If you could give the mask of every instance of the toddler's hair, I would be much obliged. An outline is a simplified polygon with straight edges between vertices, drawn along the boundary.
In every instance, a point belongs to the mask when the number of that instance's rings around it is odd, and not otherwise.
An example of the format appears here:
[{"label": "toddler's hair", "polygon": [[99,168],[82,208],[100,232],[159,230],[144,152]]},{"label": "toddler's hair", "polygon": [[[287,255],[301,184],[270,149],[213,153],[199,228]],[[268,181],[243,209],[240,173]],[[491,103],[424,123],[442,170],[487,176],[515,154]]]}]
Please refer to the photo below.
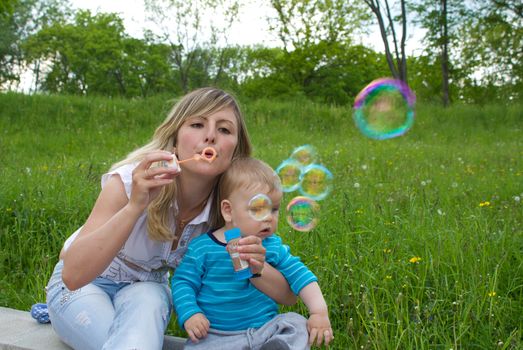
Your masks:
[{"label": "toddler's hair", "polygon": [[281,183],[279,177],[269,165],[258,159],[250,157],[241,157],[234,160],[231,165],[221,177],[218,189],[219,189],[219,202],[228,198],[235,190],[242,189],[247,190],[253,188],[268,187],[268,192],[281,191]]}]

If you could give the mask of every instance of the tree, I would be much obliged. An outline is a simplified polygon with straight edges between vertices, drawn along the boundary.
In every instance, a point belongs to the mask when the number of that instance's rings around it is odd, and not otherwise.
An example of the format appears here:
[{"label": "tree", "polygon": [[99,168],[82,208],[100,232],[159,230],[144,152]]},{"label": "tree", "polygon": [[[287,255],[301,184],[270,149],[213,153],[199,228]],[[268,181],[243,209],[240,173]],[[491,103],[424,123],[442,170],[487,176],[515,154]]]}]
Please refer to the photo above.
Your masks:
[{"label": "tree", "polygon": [[481,102],[496,99],[504,101],[514,100],[519,101],[523,100],[523,6],[521,2],[516,0],[490,0],[486,1],[473,1],[474,9],[473,15],[460,25],[460,31],[467,40],[461,41],[461,61],[466,62],[470,75],[463,83],[463,87],[469,89],[477,94],[472,100]]},{"label": "tree", "polygon": [[118,93],[125,95],[125,86],[121,84],[121,70],[120,63],[123,58],[123,40],[125,36],[122,20],[116,14],[99,14],[93,17],[89,11],[78,11],[72,24],[64,21],[56,22],[44,28],[27,40],[25,44],[28,62],[45,62],[44,77],[41,87],[46,91],[79,94],[97,93],[111,95]]},{"label": "tree", "polygon": [[460,35],[460,24],[470,17],[470,12],[466,7],[467,3],[459,0],[439,0],[435,2],[418,1],[413,2],[411,8],[417,15],[415,23],[426,29],[425,33],[424,42],[426,45],[426,55],[435,61],[439,62],[441,75],[439,82],[433,83],[440,85],[441,99],[444,106],[448,106],[451,101],[450,84],[451,80],[456,81],[459,74],[457,71],[461,69],[459,64],[453,64],[453,62],[460,62],[457,50],[459,42],[464,40]]},{"label": "tree", "polygon": [[169,62],[171,49],[168,45],[155,42],[151,33],[146,33],[144,40],[133,38],[124,38],[123,43],[123,58],[121,62],[118,77],[119,84],[125,86],[125,96],[138,96],[145,97],[157,93],[167,91],[171,92],[176,90],[176,85],[170,78],[173,74]]},{"label": "tree", "polygon": [[[269,19],[271,30],[276,33],[283,45],[282,54],[278,56],[278,64],[273,67],[286,83],[283,87],[298,89],[297,93],[301,93],[311,97],[320,95],[315,87],[328,80],[335,81],[340,77],[336,67],[342,65],[343,50],[350,46],[354,34],[359,32],[363,25],[369,18],[366,14],[364,5],[357,1],[337,0],[271,0],[271,6],[276,16]],[[329,92],[323,90],[325,97],[333,97],[338,95],[337,102],[347,97],[344,91],[330,86]],[[340,82],[334,85],[339,86],[346,83]]]},{"label": "tree", "polygon": [[[407,17],[405,0],[400,0],[399,17],[399,23],[401,27],[401,38],[398,39],[395,26],[395,16],[388,0],[363,0],[373,13],[378,23],[382,40],[384,44],[384,49],[387,62],[391,73],[394,78],[399,79],[408,83],[407,74],[407,59],[405,51],[405,46],[407,35]],[[391,51],[390,39],[393,46],[393,51]]]},{"label": "tree", "polygon": [[6,17],[13,14],[15,6],[18,4],[18,0],[4,0],[0,1],[0,17]]},{"label": "tree", "polygon": [[21,52],[17,44],[19,33],[16,17],[11,13],[7,12],[8,8],[7,7],[0,17],[0,87],[4,86],[6,83],[19,80],[18,76],[15,72],[15,68],[21,60]]},{"label": "tree", "polygon": [[[227,63],[226,49],[222,47],[227,45],[227,32],[236,19],[239,9],[239,0],[146,0],[146,6],[150,20],[158,26],[160,32],[159,41],[166,43],[171,47],[171,59],[180,90],[186,92],[201,84],[210,83],[217,78],[209,77],[211,66],[219,74]],[[190,81],[198,65],[200,69],[198,81]],[[202,81],[202,75],[206,77]]]},{"label": "tree", "polygon": [[63,18],[68,15],[68,6],[66,2],[55,0],[4,0],[0,2],[0,89],[18,86],[20,79],[20,74],[27,68],[25,65],[25,54],[22,47],[22,44],[26,38],[51,22],[55,19]]}]

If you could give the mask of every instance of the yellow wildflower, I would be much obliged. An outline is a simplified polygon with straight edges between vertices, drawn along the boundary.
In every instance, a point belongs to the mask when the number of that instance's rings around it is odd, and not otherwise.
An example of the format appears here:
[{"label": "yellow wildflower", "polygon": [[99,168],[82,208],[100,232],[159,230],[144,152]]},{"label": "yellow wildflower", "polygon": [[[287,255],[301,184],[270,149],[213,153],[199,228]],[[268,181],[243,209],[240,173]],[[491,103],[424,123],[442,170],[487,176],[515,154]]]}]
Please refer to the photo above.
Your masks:
[{"label": "yellow wildflower", "polygon": [[419,263],[417,262],[421,261],[421,257],[414,256],[416,257],[412,257],[409,261],[411,263]]},{"label": "yellow wildflower", "polygon": [[391,249],[385,248],[387,249],[383,249],[383,252],[386,253],[391,253]]},{"label": "yellow wildflower", "polygon": [[492,291],[487,294],[489,295],[487,296],[492,297],[496,296],[496,292],[494,291]]},{"label": "yellow wildflower", "polygon": [[488,201],[483,201],[485,202],[480,202],[479,206],[482,207],[488,206],[487,207],[491,205],[492,204]]}]

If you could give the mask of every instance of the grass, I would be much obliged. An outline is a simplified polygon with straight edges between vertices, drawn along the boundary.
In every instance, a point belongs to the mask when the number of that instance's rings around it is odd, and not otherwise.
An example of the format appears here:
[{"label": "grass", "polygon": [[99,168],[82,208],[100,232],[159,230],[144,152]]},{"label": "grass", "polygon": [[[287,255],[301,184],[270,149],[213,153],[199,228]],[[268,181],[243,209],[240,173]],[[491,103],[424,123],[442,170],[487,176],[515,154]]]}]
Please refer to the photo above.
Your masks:
[{"label": "grass", "polygon": [[[254,146],[254,155],[263,159],[275,168],[298,146],[309,143],[317,148],[321,161],[334,175],[334,191],[321,202],[320,224],[312,232],[300,233],[290,228],[282,211],[279,233],[297,255],[317,274],[329,307],[336,338],[331,349],[522,349],[523,302],[523,106],[456,106],[446,109],[418,104],[415,125],[407,135],[392,140],[376,141],[364,137],[354,128],[350,108],[325,106],[301,101],[278,102],[259,100],[245,102],[243,107]],[[100,175],[132,149],[146,142],[169,108],[167,97],[138,100],[2,94],[0,101],[0,305],[28,310],[33,303],[46,300],[44,289],[64,240],[86,219],[98,193]],[[281,310],[306,313],[304,306],[299,304]],[[173,321],[168,333],[184,335]],[[298,193],[287,193],[284,200],[288,201]]]}]

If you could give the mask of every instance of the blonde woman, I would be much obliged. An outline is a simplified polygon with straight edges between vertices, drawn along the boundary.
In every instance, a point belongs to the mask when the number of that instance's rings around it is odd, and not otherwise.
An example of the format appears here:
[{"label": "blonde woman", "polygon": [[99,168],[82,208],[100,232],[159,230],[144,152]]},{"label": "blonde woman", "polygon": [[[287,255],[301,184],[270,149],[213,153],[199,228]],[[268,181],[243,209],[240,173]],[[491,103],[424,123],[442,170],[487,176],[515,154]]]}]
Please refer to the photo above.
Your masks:
[{"label": "blonde woman", "polygon": [[[195,237],[214,228],[223,226],[215,191],[220,176],[230,165],[234,158],[250,155],[251,147],[243,116],[235,99],[225,92],[214,88],[202,88],[189,93],[178,102],[155,132],[151,142],[129,154],[127,158],[113,165],[109,172],[102,176],[102,190],[85,224],[66,241],[47,287],[47,302],[52,326],[63,341],[75,349],[161,349],[164,335],[171,313],[171,292],[168,284],[169,270],[176,268],[187,250],[188,243]],[[265,262],[265,251],[260,238],[252,236],[242,239],[240,249],[243,258],[247,260],[254,274],[263,271],[264,285],[271,286],[270,290],[262,290],[280,303],[291,304],[296,300],[283,276]],[[154,166],[163,161],[170,162],[192,158],[196,160],[185,162],[178,167]],[[202,151],[211,148],[215,151],[211,161],[197,160]]]}]

